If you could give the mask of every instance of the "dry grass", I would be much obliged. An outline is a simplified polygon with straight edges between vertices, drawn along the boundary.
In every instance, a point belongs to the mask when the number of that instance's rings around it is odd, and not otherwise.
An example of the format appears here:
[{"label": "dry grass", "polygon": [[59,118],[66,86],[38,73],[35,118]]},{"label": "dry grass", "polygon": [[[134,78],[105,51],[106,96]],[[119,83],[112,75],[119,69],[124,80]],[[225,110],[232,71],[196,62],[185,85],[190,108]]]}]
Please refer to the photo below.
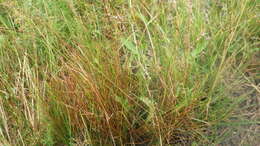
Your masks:
[{"label": "dry grass", "polygon": [[[245,120],[245,116],[231,120],[240,114],[240,105],[247,101],[252,101],[254,97],[247,96],[253,89],[258,92],[259,64],[253,56],[259,52],[259,23],[257,19],[257,0],[228,0],[216,2],[206,0],[170,1],[143,0],[139,1],[106,0],[98,2],[81,0],[37,0],[33,2],[31,0],[17,1],[2,0],[0,4],[0,129],[0,143],[4,145],[202,145],[228,143],[226,139],[232,131],[234,123],[242,123],[250,127],[259,124],[259,120],[252,116]],[[248,86],[254,87],[237,94],[231,94],[241,87]],[[249,111],[254,115],[257,110],[256,106]],[[252,82],[255,78],[256,83]]]}]

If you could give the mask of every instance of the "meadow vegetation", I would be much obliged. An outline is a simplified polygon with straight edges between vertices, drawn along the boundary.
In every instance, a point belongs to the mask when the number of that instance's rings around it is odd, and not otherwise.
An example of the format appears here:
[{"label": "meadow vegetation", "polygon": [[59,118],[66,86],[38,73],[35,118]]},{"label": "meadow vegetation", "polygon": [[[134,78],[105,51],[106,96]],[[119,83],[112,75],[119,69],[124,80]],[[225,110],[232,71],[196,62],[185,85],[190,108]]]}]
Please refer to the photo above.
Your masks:
[{"label": "meadow vegetation", "polygon": [[[232,136],[234,127],[241,125],[260,125],[256,115],[258,99],[252,100],[259,94],[259,38],[260,34],[259,19],[259,0],[102,0],[98,1],[88,0],[0,0],[0,145],[162,145],[215,145],[223,143],[226,139]],[[254,101],[244,107],[241,115],[241,106],[249,101]]]}]

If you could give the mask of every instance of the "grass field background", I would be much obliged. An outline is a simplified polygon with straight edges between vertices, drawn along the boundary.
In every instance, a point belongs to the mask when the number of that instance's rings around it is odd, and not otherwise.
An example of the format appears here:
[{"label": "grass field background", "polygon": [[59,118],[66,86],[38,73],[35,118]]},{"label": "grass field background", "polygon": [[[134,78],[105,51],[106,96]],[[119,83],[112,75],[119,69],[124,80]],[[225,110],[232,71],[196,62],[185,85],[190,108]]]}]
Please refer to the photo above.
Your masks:
[{"label": "grass field background", "polygon": [[260,34],[259,19],[259,0],[253,0],[146,0],[102,0],[98,1],[84,0],[0,0],[0,145],[162,145],[228,145],[232,143],[236,145],[256,145],[259,137],[259,61],[259,38]]}]

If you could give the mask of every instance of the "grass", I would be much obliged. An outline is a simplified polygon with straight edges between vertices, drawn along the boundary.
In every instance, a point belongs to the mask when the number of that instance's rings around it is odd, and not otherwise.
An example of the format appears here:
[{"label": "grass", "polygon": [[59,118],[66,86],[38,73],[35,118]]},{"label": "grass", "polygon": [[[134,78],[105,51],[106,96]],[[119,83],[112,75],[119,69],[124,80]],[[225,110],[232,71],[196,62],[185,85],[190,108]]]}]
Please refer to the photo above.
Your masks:
[{"label": "grass", "polygon": [[[259,119],[243,117],[233,119],[240,116],[241,105],[255,97],[250,94],[259,92],[259,84],[255,83],[259,80],[259,64],[258,60],[260,31],[259,26],[259,4],[257,0],[224,0],[220,1],[198,0],[170,0],[166,1],[154,0],[127,1],[119,0],[88,1],[84,0],[22,0],[0,0],[0,141],[1,145],[175,145],[219,145],[232,135],[232,128],[236,125],[252,125],[259,124]],[[247,104],[246,109],[251,109],[250,113],[256,116],[257,105]],[[246,90],[239,89],[244,86]],[[239,90],[243,92],[235,94]]]}]

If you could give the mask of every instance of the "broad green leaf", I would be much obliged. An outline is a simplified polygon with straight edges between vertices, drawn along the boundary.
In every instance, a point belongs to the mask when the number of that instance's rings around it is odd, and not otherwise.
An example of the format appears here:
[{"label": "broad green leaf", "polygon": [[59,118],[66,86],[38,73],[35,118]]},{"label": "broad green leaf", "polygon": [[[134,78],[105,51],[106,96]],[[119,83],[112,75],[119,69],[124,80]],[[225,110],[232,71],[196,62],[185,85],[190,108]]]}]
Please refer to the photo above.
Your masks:
[{"label": "broad green leaf", "polygon": [[132,54],[137,55],[138,55],[138,51],[137,51],[135,46],[133,42],[132,42],[127,39],[121,39],[121,41],[124,47],[125,46]]},{"label": "broad green leaf", "polygon": [[209,42],[205,41],[203,42],[198,44],[195,49],[191,52],[192,57],[195,57],[196,58],[206,47],[208,43]]},{"label": "broad green leaf", "polygon": [[149,111],[149,117],[148,115],[147,121],[149,121],[154,117],[156,108],[155,106],[155,102],[150,98],[146,97],[142,97],[139,99],[142,99],[140,100],[146,104],[147,107],[148,105]]},{"label": "broad green leaf", "polygon": [[5,35],[0,35],[0,48],[1,48],[3,44],[5,39],[4,36]]}]

